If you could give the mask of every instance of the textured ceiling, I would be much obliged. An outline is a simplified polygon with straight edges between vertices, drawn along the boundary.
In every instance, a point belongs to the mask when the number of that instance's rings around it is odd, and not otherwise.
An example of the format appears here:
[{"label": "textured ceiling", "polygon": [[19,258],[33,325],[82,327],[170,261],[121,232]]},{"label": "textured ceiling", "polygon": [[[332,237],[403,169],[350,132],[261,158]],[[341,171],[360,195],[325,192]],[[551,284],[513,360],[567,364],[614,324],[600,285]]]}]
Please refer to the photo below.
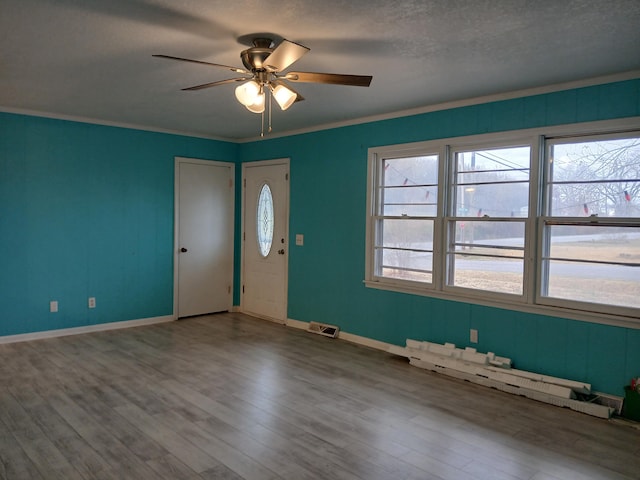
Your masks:
[{"label": "textured ceiling", "polygon": [[250,113],[234,99],[234,84],[185,93],[181,88],[232,77],[233,73],[218,68],[154,58],[150,55],[160,53],[241,67],[239,37],[258,32],[271,32],[309,47],[311,51],[288,70],[373,75],[370,88],[298,83],[294,86],[307,100],[295,104],[287,111],[273,110],[273,133],[281,133],[468,98],[640,70],[640,0],[619,0],[355,0],[223,1],[201,0],[0,0],[0,110],[40,112],[229,139],[253,138],[260,133],[260,115]]}]

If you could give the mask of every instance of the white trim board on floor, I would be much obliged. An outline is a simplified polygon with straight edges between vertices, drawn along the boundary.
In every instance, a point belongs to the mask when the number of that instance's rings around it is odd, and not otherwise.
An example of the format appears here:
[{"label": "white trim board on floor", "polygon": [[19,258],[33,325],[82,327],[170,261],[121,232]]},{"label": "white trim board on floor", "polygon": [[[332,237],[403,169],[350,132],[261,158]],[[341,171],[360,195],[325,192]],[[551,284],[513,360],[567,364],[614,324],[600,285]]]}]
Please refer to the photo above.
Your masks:
[{"label": "white trim board on floor", "polygon": [[55,330],[44,331],[29,333],[4,336],[0,336],[0,344],[6,344],[66,336],[119,329],[136,327],[169,322],[174,320],[173,315],[163,316],[124,321],[120,321]]}]

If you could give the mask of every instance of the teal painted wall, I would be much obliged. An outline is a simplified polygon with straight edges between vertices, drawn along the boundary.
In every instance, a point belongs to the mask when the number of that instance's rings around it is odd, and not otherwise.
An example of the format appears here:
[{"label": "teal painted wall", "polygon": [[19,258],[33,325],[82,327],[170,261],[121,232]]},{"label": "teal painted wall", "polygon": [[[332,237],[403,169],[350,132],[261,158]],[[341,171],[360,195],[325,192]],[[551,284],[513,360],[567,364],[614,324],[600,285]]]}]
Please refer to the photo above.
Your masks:
[{"label": "teal painted wall", "polygon": [[[640,80],[625,82],[473,106],[239,145],[181,136],[0,113],[0,336],[168,315],[172,314],[174,156],[182,156],[236,162],[287,157],[291,158],[291,195],[288,317],[304,321],[324,321],[337,324],[347,332],[401,345],[407,337],[467,346],[469,328],[480,329],[479,348],[511,357],[519,368],[591,382],[599,390],[620,395],[630,376],[640,374],[640,331],[364,288],[367,148],[375,146],[550,125],[609,119],[640,115]],[[241,190],[236,190],[236,232],[240,232]],[[238,304],[240,260],[236,252],[235,304]],[[60,301],[60,312],[49,314],[49,300]],[[98,307],[90,311],[86,304],[88,296],[96,296]],[[305,246],[295,247],[295,233],[305,234]]]},{"label": "teal painted wall", "polygon": [[[640,115],[640,79],[460,108],[239,145],[240,162],[287,157],[291,159],[291,194],[288,311],[289,318],[304,321],[322,321],[339,325],[344,331],[386,342],[402,345],[406,338],[455,343],[459,346],[468,346],[469,328],[479,329],[478,349],[511,357],[518,368],[590,382],[596,390],[621,395],[631,376],[640,374],[640,331],[424,297],[366,288],[364,284],[367,149],[376,146],[537,127],[636,116]],[[294,240],[297,233],[305,234],[305,246],[296,247]]]},{"label": "teal painted wall", "polygon": [[[0,113],[0,249],[2,261],[0,271],[0,336],[170,315],[173,311],[173,254],[174,156],[180,156],[233,162],[237,155],[237,144],[166,134],[4,113]],[[49,300],[59,301],[59,313],[49,313]],[[88,296],[96,296],[97,308],[87,309]]]}]

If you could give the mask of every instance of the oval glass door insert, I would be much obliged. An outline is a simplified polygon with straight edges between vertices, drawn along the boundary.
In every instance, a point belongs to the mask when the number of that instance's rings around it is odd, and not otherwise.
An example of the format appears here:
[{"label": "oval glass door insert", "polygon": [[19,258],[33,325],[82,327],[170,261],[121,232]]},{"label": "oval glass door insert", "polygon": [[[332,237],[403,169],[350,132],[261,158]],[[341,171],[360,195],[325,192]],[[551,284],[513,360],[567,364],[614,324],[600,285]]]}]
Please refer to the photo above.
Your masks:
[{"label": "oval glass door insert", "polygon": [[256,220],[256,225],[258,248],[260,253],[263,257],[267,257],[271,249],[273,240],[274,224],[273,198],[270,187],[265,183],[262,187],[258,196]]}]

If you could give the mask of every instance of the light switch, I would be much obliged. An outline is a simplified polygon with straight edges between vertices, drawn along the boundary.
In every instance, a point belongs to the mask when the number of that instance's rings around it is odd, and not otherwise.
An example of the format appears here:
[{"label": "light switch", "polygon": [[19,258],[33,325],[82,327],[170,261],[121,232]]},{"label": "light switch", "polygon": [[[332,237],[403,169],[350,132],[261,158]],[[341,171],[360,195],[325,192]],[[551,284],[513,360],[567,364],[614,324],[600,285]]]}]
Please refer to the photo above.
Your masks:
[{"label": "light switch", "polygon": [[302,234],[296,234],[295,240],[295,244],[298,246],[303,246],[304,244],[304,235]]}]

